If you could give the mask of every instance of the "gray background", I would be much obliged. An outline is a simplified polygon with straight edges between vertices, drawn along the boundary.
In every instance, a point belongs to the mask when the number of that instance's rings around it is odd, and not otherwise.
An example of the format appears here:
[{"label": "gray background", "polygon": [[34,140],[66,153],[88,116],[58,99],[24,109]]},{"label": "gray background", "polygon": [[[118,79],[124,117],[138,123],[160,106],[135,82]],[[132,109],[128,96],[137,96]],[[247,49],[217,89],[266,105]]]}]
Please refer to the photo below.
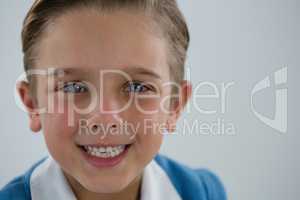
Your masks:
[{"label": "gray background", "polygon": [[[194,121],[195,119],[213,123],[218,117],[227,122],[233,123],[235,127],[235,135],[215,135],[167,136],[161,150],[162,153],[194,167],[205,167],[211,169],[220,176],[227,190],[229,199],[258,200],[289,200],[298,199],[300,195],[299,188],[299,160],[298,153],[300,149],[299,140],[299,125],[296,121],[299,110],[298,101],[299,70],[300,34],[299,28],[300,20],[299,12],[300,6],[299,0],[215,0],[195,1],[178,1],[187,19],[191,32],[191,46],[187,65],[191,68],[192,75],[191,79],[194,86],[203,81],[211,81],[218,85],[233,81],[234,85],[229,90],[227,95],[226,113],[206,114],[197,113],[195,109],[183,114],[178,125],[179,134],[184,120]],[[22,72],[22,60],[20,36],[21,24],[26,12],[33,1],[3,0],[0,4],[0,20],[1,24],[0,41],[0,72],[1,76],[0,121],[0,187],[18,174],[22,172],[47,153],[41,134],[32,134],[28,127],[28,116],[17,107],[14,98],[15,81]],[[284,67],[288,67],[288,133],[281,133],[269,127],[256,118],[250,109],[250,91],[257,82]],[[255,103],[257,110],[269,116],[274,115],[274,86],[262,93],[258,94]],[[208,108],[218,106],[217,102],[208,100],[201,102],[202,107]]]}]

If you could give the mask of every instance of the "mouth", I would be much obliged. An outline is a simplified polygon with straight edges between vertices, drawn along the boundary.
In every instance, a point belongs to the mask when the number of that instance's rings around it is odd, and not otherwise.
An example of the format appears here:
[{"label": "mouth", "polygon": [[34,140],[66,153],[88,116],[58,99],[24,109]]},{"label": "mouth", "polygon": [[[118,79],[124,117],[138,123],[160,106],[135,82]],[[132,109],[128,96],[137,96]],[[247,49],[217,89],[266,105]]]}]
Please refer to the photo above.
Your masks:
[{"label": "mouth", "polygon": [[121,144],[119,145],[101,145],[103,146],[97,145],[78,145],[78,146],[82,152],[86,160],[92,165],[96,167],[111,167],[116,165],[122,161],[125,157],[128,151],[131,147],[134,144]]},{"label": "mouth", "polygon": [[107,145],[103,146],[95,145],[80,145],[79,148],[86,153],[92,156],[98,157],[101,158],[112,158],[117,156],[121,154],[131,146],[133,144],[122,144],[120,145]]}]

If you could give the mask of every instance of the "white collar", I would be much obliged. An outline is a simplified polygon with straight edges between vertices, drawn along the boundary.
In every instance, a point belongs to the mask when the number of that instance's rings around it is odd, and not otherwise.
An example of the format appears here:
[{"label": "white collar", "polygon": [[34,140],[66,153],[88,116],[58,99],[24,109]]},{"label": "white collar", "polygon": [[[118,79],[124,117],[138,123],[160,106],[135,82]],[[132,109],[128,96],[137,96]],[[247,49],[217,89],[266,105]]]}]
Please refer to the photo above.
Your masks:
[{"label": "white collar", "polygon": [[[61,200],[77,200],[59,166],[53,158],[50,155],[46,160],[39,165],[33,172],[30,179],[30,185],[32,200],[50,200],[54,199]],[[179,195],[165,171],[157,164],[155,160],[152,160],[146,167],[144,171],[141,192],[141,200],[163,200],[168,199],[177,200],[181,200]]]}]

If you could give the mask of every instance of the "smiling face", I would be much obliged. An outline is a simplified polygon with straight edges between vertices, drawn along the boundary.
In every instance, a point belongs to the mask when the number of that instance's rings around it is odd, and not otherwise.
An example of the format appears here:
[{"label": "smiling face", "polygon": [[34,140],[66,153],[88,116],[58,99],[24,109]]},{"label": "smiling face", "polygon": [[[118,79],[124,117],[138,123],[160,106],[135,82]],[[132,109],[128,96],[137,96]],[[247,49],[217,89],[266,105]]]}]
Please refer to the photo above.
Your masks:
[{"label": "smiling face", "polygon": [[[182,103],[173,108],[178,112],[167,113],[170,103],[171,87],[165,84],[171,80],[168,64],[168,49],[165,41],[150,19],[140,14],[131,14],[127,11],[117,11],[107,14],[100,14],[94,10],[80,9],[63,15],[55,20],[48,28],[38,47],[38,58],[35,68],[47,70],[50,66],[56,68],[56,72],[64,70],[64,76],[54,76],[53,82],[49,83],[49,77],[39,76],[36,82],[36,97],[39,107],[49,108],[47,112],[31,118],[31,127],[35,132],[42,128],[48,149],[51,155],[60,165],[73,187],[81,187],[95,193],[115,193],[132,186],[140,180],[142,172],[145,167],[159,151],[162,141],[163,128],[170,123],[175,123],[189,96],[190,85],[182,85]],[[30,108],[28,91],[23,83],[19,88],[23,102]],[[89,106],[87,113],[83,110]],[[124,124],[128,125],[124,132]],[[49,109],[51,103],[51,113]]]}]

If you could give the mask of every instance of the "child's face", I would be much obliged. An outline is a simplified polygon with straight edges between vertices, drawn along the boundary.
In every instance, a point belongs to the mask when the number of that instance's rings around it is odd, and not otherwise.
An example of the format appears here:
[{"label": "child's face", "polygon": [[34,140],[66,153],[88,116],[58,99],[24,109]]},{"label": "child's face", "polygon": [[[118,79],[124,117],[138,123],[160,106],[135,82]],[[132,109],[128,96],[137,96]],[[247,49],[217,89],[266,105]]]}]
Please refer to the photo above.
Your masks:
[{"label": "child's face", "polygon": [[[179,116],[179,112],[187,101],[183,96],[183,102],[176,107],[177,111],[171,114],[167,112],[170,101],[171,87],[164,84],[170,81],[170,72],[167,63],[167,48],[164,39],[154,27],[150,24],[150,20],[141,15],[131,15],[124,11],[103,15],[91,11],[81,10],[66,14],[56,20],[49,28],[40,43],[38,50],[38,58],[36,65],[38,69],[46,69],[52,67],[59,69],[68,69],[65,76],[56,77],[52,85],[45,76],[38,77],[37,84],[37,100],[39,108],[44,107],[48,108],[48,112],[37,116],[31,119],[32,129],[36,131],[41,127],[50,153],[63,169],[69,179],[78,183],[88,190],[99,193],[107,193],[119,191],[126,187],[140,176],[144,168],[153,158],[160,148],[162,140],[163,125],[174,124]],[[82,145],[112,146],[130,144],[125,155],[121,154],[121,158],[110,162],[94,160],[82,149]],[[145,83],[145,86],[140,85],[136,87],[128,82],[124,74],[128,75],[133,80]],[[121,128],[122,122],[128,125],[125,131]],[[93,108],[86,112],[82,110],[89,105]],[[187,93],[188,87],[182,87],[183,91],[179,94]],[[118,131],[112,131],[112,123],[117,126]],[[143,69],[157,74],[159,77],[143,71]],[[102,130],[94,126],[97,122],[101,126]],[[117,70],[109,73],[105,70]],[[95,90],[87,88],[91,85]],[[112,113],[102,111],[118,111]],[[103,77],[99,72],[104,72]],[[50,103],[53,109],[50,111]],[[72,85],[75,81],[77,86]],[[96,103],[91,106],[91,102]]]}]

